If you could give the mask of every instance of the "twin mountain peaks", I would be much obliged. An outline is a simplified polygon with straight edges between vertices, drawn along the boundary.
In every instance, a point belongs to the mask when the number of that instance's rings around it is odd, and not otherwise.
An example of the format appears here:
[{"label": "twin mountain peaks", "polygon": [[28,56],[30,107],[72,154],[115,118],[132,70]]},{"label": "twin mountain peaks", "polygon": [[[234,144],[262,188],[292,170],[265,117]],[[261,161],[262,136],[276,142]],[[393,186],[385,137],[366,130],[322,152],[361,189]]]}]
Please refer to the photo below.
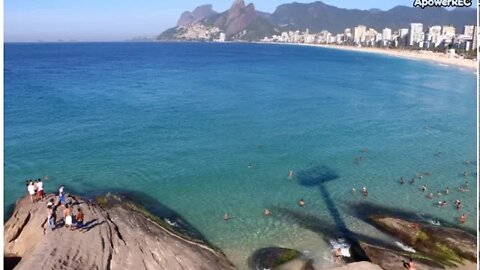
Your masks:
[{"label": "twin mountain peaks", "polygon": [[319,1],[311,3],[298,3],[282,4],[272,13],[257,11],[253,3],[246,5],[243,0],[235,0],[230,8],[223,12],[216,12],[211,5],[203,5],[196,8],[192,11],[187,11],[181,14],[176,26],[165,31],[157,39],[162,40],[175,40],[202,39],[207,40],[219,36],[214,33],[224,33],[226,40],[241,40],[252,41],[290,30],[304,30],[308,28],[311,32],[318,32],[325,30],[335,34],[343,32],[345,28],[351,28],[361,24],[379,30],[387,27],[393,29],[406,28],[411,22],[422,23],[426,26],[439,25],[454,25],[458,31],[463,31],[464,25],[476,25],[476,8],[458,8],[451,10],[440,8],[428,8],[424,9],[404,6],[398,6],[386,11],[375,9],[365,10],[338,8]]}]

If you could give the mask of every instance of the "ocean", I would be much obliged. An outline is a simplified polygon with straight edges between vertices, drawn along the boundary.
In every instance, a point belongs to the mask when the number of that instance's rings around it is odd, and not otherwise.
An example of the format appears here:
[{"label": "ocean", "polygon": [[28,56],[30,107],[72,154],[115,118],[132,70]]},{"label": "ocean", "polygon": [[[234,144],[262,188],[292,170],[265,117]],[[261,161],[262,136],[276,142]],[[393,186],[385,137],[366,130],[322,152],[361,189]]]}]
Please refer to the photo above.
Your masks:
[{"label": "ocean", "polygon": [[[44,183],[47,192],[54,192],[63,183],[69,191],[89,196],[110,191],[132,192],[150,208],[167,207],[191,225],[211,243],[221,248],[240,269],[245,269],[250,255],[258,248],[276,246],[299,249],[314,260],[317,266],[332,266],[328,240],[333,237],[329,232],[345,225],[350,231],[370,235],[382,235],[355,214],[360,204],[370,203],[387,208],[397,208],[415,217],[430,215],[436,220],[455,223],[460,214],[451,204],[444,208],[434,206],[437,201],[462,199],[468,218],[465,228],[476,230],[476,76],[474,71],[428,63],[372,54],[311,47],[255,44],[153,43],[6,43],[5,48],[5,161],[4,166],[5,210],[10,210],[16,199],[26,194],[25,179],[49,177]],[[430,193],[450,187],[450,194],[428,199],[419,189],[424,183]],[[462,193],[457,188],[469,180],[469,191]],[[368,187],[369,197],[361,196],[360,188]],[[265,207],[273,213],[269,218],[262,215]],[[297,204],[302,197],[307,205],[301,209]],[[424,177],[410,184],[410,178],[419,175]],[[223,220],[224,212],[233,218],[227,222]],[[399,185],[400,176],[405,178],[405,185]],[[294,177],[287,176],[291,169]]]}]

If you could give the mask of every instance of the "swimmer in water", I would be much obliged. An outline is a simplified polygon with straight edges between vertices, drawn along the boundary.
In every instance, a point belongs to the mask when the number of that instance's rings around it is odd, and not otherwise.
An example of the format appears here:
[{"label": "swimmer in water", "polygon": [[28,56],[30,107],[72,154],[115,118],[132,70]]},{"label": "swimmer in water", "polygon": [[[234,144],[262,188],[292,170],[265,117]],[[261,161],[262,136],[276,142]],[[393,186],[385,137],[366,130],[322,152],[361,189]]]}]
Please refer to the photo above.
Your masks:
[{"label": "swimmer in water", "polygon": [[400,183],[402,186],[405,182],[402,176],[400,179]]},{"label": "swimmer in water", "polygon": [[458,223],[463,224],[466,222],[466,218],[467,218],[465,213],[464,213],[460,216],[459,221],[460,222]]},{"label": "swimmer in water", "polygon": [[300,199],[299,203],[298,203],[300,207],[304,207],[305,205],[304,199],[302,199],[304,198]]},{"label": "swimmer in water", "polygon": [[223,217],[224,221],[227,222],[230,218],[226,212]]},{"label": "swimmer in water", "polygon": [[441,196],[442,195],[440,191],[441,190],[437,190],[437,191],[436,195],[439,196]]},{"label": "swimmer in water", "polygon": [[270,209],[265,208],[264,211],[264,216],[270,216],[271,214],[272,213],[268,210]]},{"label": "swimmer in water", "polygon": [[253,168],[253,164],[251,163],[249,163],[248,166],[249,169]]},{"label": "swimmer in water", "polygon": [[292,178],[294,174],[292,170],[291,169],[288,173],[288,178]]},{"label": "swimmer in water", "polygon": [[450,194],[449,193],[449,189],[450,188],[446,187],[445,192],[446,195]]},{"label": "swimmer in water", "polygon": [[464,187],[466,190],[469,186],[469,182],[467,181],[465,181],[464,186]]},{"label": "swimmer in water", "polygon": [[366,187],[363,187],[362,190],[363,195],[366,197],[368,196],[368,191]]},{"label": "swimmer in water", "polygon": [[355,194],[356,191],[355,188],[352,188],[352,194]]},{"label": "swimmer in water", "polygon": [[422,193],[423,192],[427,191],[427,189],[425,185],[424,184],[421,188]]},{"label": "swimmer in water", "polygon": [[432,199],[433,197],[433,193],[429,193],[429,195],[427,195],[427,198]]},{"label": "swimmer in water", "polygon": [[415,182],[415,177],[412,177],[411,181],[409,182],[412,184],[416,183]]},{"label": "swimmer in water", "polygon": [[464,177],[468,176],[468,173],[465,171],[464,170],[463,175]]}]

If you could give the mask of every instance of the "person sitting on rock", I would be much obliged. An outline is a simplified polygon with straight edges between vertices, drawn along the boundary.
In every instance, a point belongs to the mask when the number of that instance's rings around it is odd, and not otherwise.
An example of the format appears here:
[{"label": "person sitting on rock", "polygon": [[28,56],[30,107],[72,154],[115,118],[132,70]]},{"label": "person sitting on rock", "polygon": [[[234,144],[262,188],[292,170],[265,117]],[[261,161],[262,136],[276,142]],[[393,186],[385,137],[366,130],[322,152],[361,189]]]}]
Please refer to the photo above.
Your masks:
[{"label": "person sitting on rock", "polygon": [[408,270],[415,270],[415,265],[412,258],[409,258],[409,262],[405,262],[405,260],[403,266]]},{"label": "person sitting on rock", "polygon": [[409,225],[411,226],[410,227],[416,230],[420,230],[420,225],[417,223],[413,223]]},{"label": "person sitting on rock", "polygon": [[337,248],[333,253],[334,253],[335,262],[337,263],[341,263],[342,257],[343,257],[342,255],[341,248]]},{"label": "person sitting on rock", "polygon": [[77,211],[77,213],[75,217],[76,224],[76,228],[82,231],[84,224],[84,214],[81,208],[78,208]]}]

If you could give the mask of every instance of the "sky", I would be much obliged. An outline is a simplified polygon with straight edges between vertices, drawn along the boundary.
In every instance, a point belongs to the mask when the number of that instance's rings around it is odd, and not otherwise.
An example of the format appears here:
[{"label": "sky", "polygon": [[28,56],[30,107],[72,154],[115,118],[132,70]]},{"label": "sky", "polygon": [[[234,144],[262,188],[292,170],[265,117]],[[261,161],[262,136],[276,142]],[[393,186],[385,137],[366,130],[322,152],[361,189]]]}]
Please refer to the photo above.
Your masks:
[{"label": "sky", "polygon": [[[231,5],[234,0],[179,0],[175,1],[165,0],[34,0],[4,0],[4,32],[5,41],[12,42],[73,40],[80,41],[119,41],[129,39],[138,36],[154,36],[171,27],[175,26],[176,22],[183,11],[192,10],[196,7],[203,4],[212,4],[215,11],[226,11]],[[352,8],[365,9],[376,8],[386,10],[398,5],[412,6],[413,0],[322,0],[327,4],[343,8]],[[253,2],[258,10],[268,12],[273,12],[277,6],[281,4],[294,2],[294,0],[244,0],[247,4]],[[313,2],[314,0],[305,1],[295,0],[297,2]]]}]

